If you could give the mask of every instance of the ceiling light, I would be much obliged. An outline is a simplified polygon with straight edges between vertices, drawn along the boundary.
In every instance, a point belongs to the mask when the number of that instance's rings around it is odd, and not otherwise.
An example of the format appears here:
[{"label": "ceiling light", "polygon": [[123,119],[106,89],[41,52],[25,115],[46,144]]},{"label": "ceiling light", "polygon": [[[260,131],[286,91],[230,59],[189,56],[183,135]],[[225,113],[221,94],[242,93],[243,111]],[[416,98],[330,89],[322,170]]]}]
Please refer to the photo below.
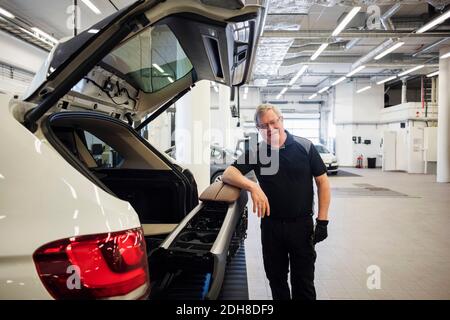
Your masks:
[{"label": "ceiling light", "polygon": [[450,18],[450,10],[448,10],[448,11],[436,18],[426,24],[419,29],[416,33],[422,33],[427,31],[437,25],[443,22],[447,19]]},{"label": "ceiling light", "polygon": [[377,56],[373,59],[378,60],[390,53],[402,46],[405,43],[403,42],[398,42],[383,52],[377,55]]},{"label": "ceiling light", "polygon": [[319,94],[315,93],[308,98],[310,100],[316,97],[317,97],[317,95]]},{"label": "ceiling light", "polygon": [[172,77],[167,77],[167,78],[172,84],[174,81]]},{"label": "ceiling light", "polygon": [[350,77],[352,76],[358,72],[365,68],[365,66],[363,65],[361,66],[360,66],[355,69],[347,74],[346,77]]},{"label": "ceiling light", "polygon": [[278,94],[276,97],[277,101],[278,100],[281,98],[281,94]]},{"label": "ceiling light", "polygon": [[54,43],[58,43],[58,40],[55,38],[46,33],[38,28],[34,27],[30,28],[36,33],[41,36],[49,40]]},{"label": "ceiling light", "polygon": [[439,70],[435,71],[431,73],[427,74],[427,78],[428,76],[429,78],[434,76],[439,75]]},{"label": "ceiling light", "polygon": [[286,92],[288,88],[286,86],[285,89],[284,87],[280,93],[280,95],[282,95]]},{"label": "ceiling light", "polygon": [[16,17],[13,14],[6,10],[2,8],[0,8],[0,14],[8,18],[13,19]]},{"label": "ceiling light", "polygon": [[445,54],[441,56],[440,55],[440,59],[444,59],[450,57],[450,52],[449,52]]},{"label": "ceiling light", "polygon": [[313,55],[312,54],[311,60],[315,60],[325,49],[328,45],[328,43],[324,43],[320,45],[320,46]]},{"label": "ceiling light", "polygon": [[424,67],[424,65],[420,65],[415,67],[414,67],[398,74],[399,77],[403,76],[410,73],[420,69]]},{"label": "ceiling light", "polygon": [[307,69],[309,67],[306,65],[304,65],[291,80],[289,83],[289,86],[292,86]]},{"label": "ceiling light", "polygon": [[357,90],[357,93],[360,93],[365,91],[371,88],[371,86],[367,86],[361,89]]},{"label": "ceiling light", "polygon": [[333,32],[332,35],[333,36],[337,36],[347,25],[359,11],[360,11],[361,7],[354,7],[346,16],[340,23]]},{"label": "ceiling light", "polygon": [[158,64],[154,63],[152,64],[154,68],[155,67],[160,73],[165,73],[165,72]]},{"label": "ceiling light", "polygon": [[82,2],[92,10],[95,14],[100,15],[101,13],[101,11],[89,0],[82,0]]},{"label": "ceiling light", "polygon": [[390,77],[389,77],[377,82],[377,85],[379,85],[394,79],[398,76],[392,76]]},{"label": "ceiling light", "polygon": [[331,86],[327,86],[323,88],[318,91],[318,93],[322,93],[329,89],[330,87]]},{"label": "ceiling light", "polygon": [[332,83],[332,86],[334,86],[345,80],[346,78],[347,77],[343,76],[341,77]]}]

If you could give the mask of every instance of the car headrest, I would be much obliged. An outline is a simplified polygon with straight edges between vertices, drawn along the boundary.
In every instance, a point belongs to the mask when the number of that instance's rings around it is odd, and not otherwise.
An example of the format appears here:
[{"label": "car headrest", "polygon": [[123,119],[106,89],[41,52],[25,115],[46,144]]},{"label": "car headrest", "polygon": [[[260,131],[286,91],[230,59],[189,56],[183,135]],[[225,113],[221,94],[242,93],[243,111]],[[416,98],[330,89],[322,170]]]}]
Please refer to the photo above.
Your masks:
[{"label": "car headrest", "polygon": [[199,198],[202,202],[225,202],[231,204],[238,200],[240,193],[240,189],[236,187],[229,185],[219,181],[220,182],[215,182],[206,188],[202,193]]}]

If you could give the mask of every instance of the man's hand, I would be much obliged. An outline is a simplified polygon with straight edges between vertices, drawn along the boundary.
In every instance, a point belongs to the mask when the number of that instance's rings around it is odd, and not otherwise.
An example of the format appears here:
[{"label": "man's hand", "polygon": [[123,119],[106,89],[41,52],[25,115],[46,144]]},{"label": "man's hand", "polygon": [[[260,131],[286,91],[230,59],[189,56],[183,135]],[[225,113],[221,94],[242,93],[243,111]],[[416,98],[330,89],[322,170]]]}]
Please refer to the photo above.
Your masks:
[{"label": "man's hand", "polygon": [[322,220],[316,219],[316,223],[314,232],[314,236],[313,243],[315,244],[322,241],[326,239],[328,235],[327,230],[328,221],[326,220]]},{"label": "man's hand", "polygon": [[258,184],[255,183],[250,190],[253,203],[253,213],[257,213],[258,217],[259,217],[263,218],[265,215],[269,216],[270,214],[270,208],[267,196],[265,194]]}]

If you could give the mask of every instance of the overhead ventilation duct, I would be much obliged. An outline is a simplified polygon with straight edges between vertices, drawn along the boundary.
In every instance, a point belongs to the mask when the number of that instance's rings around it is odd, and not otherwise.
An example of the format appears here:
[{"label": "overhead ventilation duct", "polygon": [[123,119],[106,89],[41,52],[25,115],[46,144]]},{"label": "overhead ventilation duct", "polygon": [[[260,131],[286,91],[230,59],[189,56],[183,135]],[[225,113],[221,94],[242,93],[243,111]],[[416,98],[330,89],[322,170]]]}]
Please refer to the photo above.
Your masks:
[{"label": "overhead ventilation duct", "polygon": [[[398,37],[421,38],[431,38],[436,37],[441,38],[450,36],[450,32],[446,31],[431,31],[421,34],[411,33],[411,31],[405,30],[385,31],[387,30],[346,30],[339,33],[339,38],[381,38]],[[280,38],[309,39],[319,39],[328,38],[333,31],[333,30],[301,30],[297,31],[267,31],[263,33],[262,38]]]},{"label": "overhead ventilation duct", "polygon": [[376,47],[368,53],[352,64],[351,68],[352,70],[370,61],[376,57],[377,55],[391,47],[394,43],[394,39],[390,38],[385,41]]},{"label": "overhead ventilation duct", "polygon": [[261,38],[258,47],[256,59],[254,66],[253,73],[255,77],[261,76],[268,77],[272,76],[277,74],[278,69],[282,63],[287,52],[293,41],[293,39],[271,38]]},{"label": "overhead ventilation duct", "polygon": [[308,15],[310,8],[314,5],[316,1],[308,0],[270,0],[269,4],[269,8],[268,15],[275,14],[299,14]]},{"label": "overhead ventilation duct", "polygon": [[395,30],[395,27],[390,18],[400,9],[401,5],[401,3],[397,3],[390,8],[381,16],[380,20],[384,29],[387,30]]}]

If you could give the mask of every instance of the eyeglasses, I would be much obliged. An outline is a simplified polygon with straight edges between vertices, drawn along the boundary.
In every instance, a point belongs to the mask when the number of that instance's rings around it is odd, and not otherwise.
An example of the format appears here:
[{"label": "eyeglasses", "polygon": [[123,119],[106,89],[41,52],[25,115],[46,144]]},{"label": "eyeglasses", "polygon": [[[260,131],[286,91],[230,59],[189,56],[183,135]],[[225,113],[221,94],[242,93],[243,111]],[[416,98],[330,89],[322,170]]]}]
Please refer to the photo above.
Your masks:
[{"label": "eyeglasses", "polygon": [[259,124],[258,123],[257,128],[262,129],[268,129],[270,125],[271,127],[276,126],[279,122],[281,118],[282,117],[279,117],[275,120],[273,120],[267,123]]}]

